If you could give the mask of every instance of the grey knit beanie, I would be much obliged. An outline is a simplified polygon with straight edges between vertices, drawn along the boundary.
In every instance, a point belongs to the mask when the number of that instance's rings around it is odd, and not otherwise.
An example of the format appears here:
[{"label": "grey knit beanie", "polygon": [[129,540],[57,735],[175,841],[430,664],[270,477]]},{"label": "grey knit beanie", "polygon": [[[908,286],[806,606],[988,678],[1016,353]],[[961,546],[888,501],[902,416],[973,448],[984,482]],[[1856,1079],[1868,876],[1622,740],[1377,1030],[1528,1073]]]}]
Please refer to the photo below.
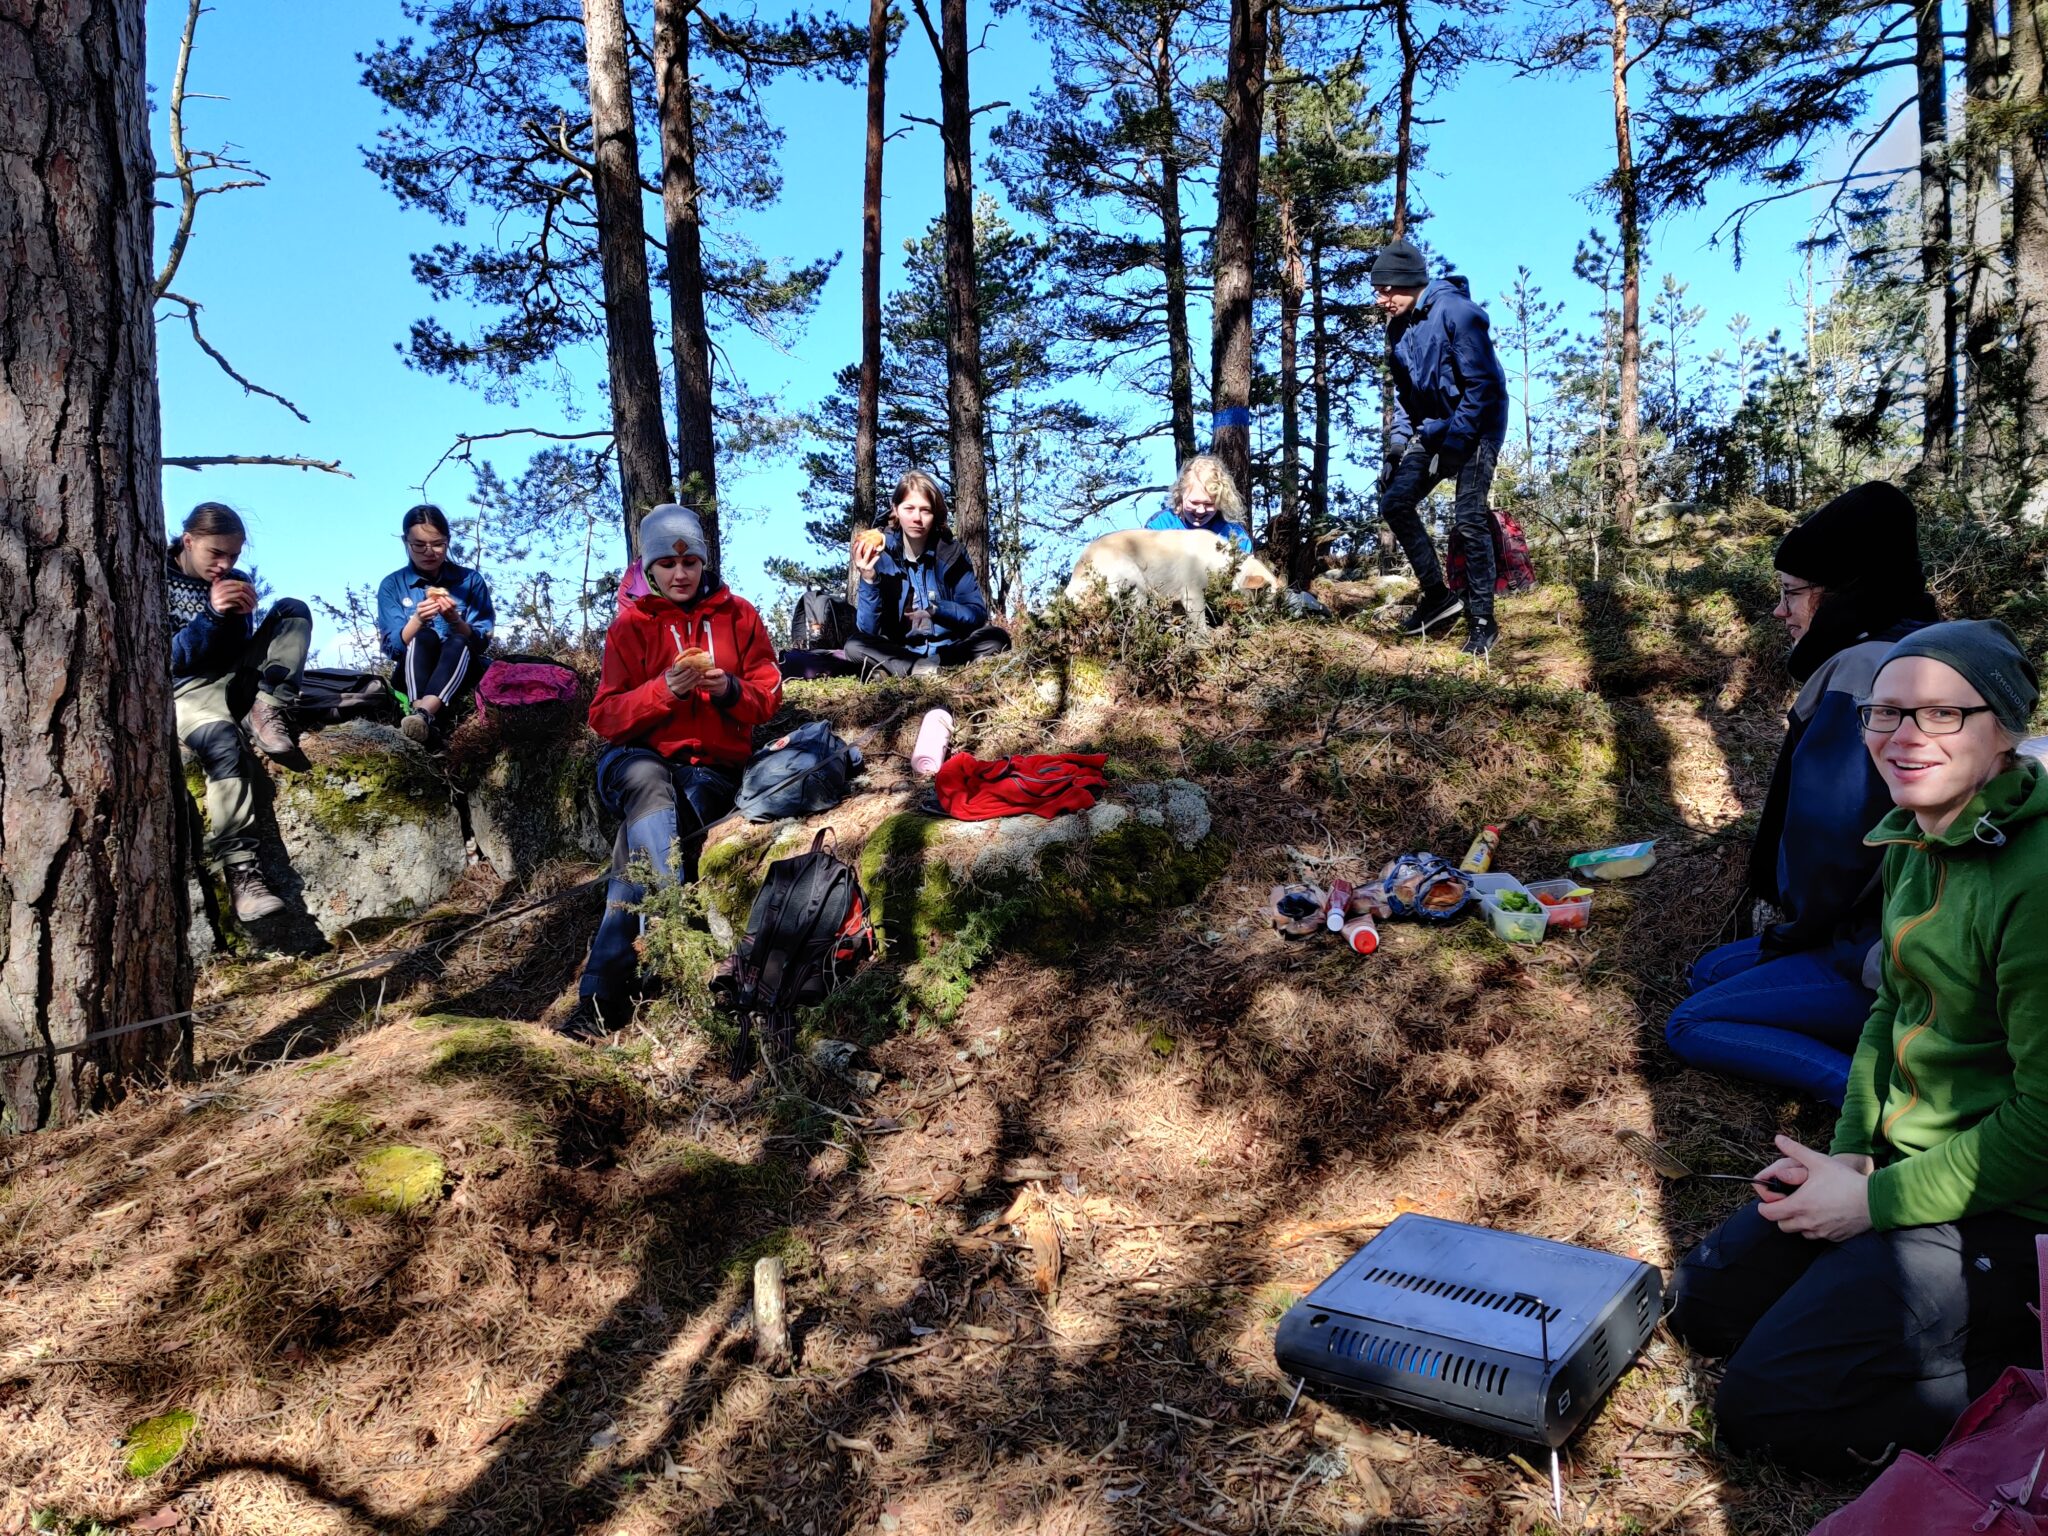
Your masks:
[{"label": "grey knit beanie", "polygon": [[643,566],[651,564],[654,560],[681,554],[692,554],[708,562],[708,545],[698,513],[681,505],[670,503],[654,506],[642,521],[638,531],[640,555]]},{"label": "grey knit beanie", "polygon": [[1994,711],[2001,724],[2016,735],[2024,735],[2039,699],[2039,681],[2036,668],[2025,654],[2014,632],[1998,620],[1962,620],[1930,624],[1913,632],[1891,646],[1879,668],[1879,674],[1893,661],[1910,657],[1924,657],[1944,663],[1960,674]]},{"label": "grey knit beanie", "polygon": [[1392,240],[1378,251],[1370,272],[1371,282],[1376,286],[1406,287],[1427,285],[1428,279],[1427,264],[1420,250],[1406,238]]}]

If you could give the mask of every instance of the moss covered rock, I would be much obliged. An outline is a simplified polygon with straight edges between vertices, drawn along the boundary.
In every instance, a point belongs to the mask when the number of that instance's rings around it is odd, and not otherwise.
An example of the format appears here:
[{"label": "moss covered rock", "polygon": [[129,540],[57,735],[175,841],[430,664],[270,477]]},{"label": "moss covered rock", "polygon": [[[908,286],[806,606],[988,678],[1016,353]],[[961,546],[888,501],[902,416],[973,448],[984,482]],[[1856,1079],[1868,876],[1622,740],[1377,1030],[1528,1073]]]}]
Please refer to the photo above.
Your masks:
[{"label": "moss covered rock", "polygon": [[577,722],[554,739],[504,741],[479,768],[468,790],[471,829],[479,850],[502,878],[524,880],[550,860],[567,857],[599,859],[608,855],[610,844],[599,822],[594,775],[599,745]]}]

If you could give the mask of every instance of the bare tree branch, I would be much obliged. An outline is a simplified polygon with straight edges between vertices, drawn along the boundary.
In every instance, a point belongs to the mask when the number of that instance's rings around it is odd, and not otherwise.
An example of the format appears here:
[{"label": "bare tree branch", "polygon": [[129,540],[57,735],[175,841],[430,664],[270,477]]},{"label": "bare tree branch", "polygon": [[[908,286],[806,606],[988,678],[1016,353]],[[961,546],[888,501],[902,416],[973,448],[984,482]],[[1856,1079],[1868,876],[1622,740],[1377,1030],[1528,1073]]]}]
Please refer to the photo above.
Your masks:
[{"label": "bare tree branch", "polygon": [[291,401],[277,392],[255,384],[239,372],[202,334],[198,318],[201,307],[198,303],[176,293],[164,292],[158,296],[162,302],[183,306],[194,341],[229,377],[242,386],[246,393],[264,396],[282,405],[302,422],[310,423],[310,418]]},{"label": "bare tree branch", "polygon": [[179,221],[168,250],[163,268],[156,277],[151,297],[162,298],[174,278],[191,235],[198,200],[191,158],[186,149],[183,131],[183,111],[190,60],[197,24],[202,11],[201,0],[190,0],[181,37],[168,108],[168,131],[175,178],[179,181],[182,195]]},{"label": "bare tree branch", "polygon": [[301,457],[261,455],[207,455],[167,456],[160,460],[164,466],[196,470],[207,467],[228,466],[252,466],[285,467],[318,471],[353,478],[351,473],[342,468],[338,460],[323,460]]},{"label": "bare tree branch", "polygon": [[581,441],[601,438],[612,439],[615,434],[610,428],[571,432],[525,427],[515,427],[491,432],[458,434],[454,442],[440,455],[415,488],[424,495],[428,484],[435,474],[453,458],[470,463],[474,444],[519,436],[534,437],[554,441]]}]

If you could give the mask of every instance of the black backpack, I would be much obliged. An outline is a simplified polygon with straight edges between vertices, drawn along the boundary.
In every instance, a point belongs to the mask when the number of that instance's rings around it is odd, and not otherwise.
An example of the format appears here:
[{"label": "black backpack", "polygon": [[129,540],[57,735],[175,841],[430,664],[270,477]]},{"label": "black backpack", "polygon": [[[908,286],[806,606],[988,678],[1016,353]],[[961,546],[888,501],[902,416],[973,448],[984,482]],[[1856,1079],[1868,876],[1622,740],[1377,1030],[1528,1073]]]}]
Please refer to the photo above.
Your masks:
[{"label": "black backpack", "polygon": [[293,725],[300,729],[314,729],[358,718],[389,722],[400,717],[396,699],[387,680],[377,674],[330,668],[311,668],[303,673],[298,696],[289,711]]},{"label": "black backpack", "polygon": [[752,906],[746,931],[735,953],[715,966],[709,986],[717,1007],[742,1019],[734,1067],[742,1068],[750,1054],[752,1020],[758,1015],[768,1020],[781,1051],[793,1045],[794,1010],[821,1002],[875,952],[875,937],[864,894],[854,868],[824,846],[833,829],[819,830],[808,852],[772,862]]},{"label": "black backpack", "polygon": [[861,753],[834,733],[827,721],[812,721],[772,742],[748,763],[733,810],[749,821],[760,822],[814,814],[838,805],[846,796],[849,780],[863,765]]},{"label": "black backpack", "polygon": [[798,598],[791,620],[790,648],[801,650],[839,650],[857,631],[857,611],[854,604],[827,592],[805,592]]}]

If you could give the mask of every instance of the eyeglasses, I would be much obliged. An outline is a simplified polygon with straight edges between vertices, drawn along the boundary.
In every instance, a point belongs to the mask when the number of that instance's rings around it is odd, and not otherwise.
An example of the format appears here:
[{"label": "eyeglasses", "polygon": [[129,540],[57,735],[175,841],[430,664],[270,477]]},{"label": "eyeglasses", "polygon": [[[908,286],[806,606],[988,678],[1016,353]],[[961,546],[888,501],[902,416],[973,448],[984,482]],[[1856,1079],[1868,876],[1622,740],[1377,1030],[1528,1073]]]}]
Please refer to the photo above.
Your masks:
[{"label": "eyeglasses", "polygon": [[449,547],[448,541],[424,541],[408,539],[404,541],[410,551],[417,554],[445,553]]},{"label": "eyeglasses", "polygon": [[1909,717],[1920,732],[1929,736],[1953,734],[1961,730],[1970,716],[1993,711],[1991,706],[1955,706],[1933,705],[1905,708],[1887,705],[1861,705],[1857,712],[1864,730],[1878,734],[1891,734]]},{"label": "eyeglasses", "polygon": [[1804,596],[1816,590],[1816,584],[1781,584],[1779,602],[1788,606],[1794,599]]}]

